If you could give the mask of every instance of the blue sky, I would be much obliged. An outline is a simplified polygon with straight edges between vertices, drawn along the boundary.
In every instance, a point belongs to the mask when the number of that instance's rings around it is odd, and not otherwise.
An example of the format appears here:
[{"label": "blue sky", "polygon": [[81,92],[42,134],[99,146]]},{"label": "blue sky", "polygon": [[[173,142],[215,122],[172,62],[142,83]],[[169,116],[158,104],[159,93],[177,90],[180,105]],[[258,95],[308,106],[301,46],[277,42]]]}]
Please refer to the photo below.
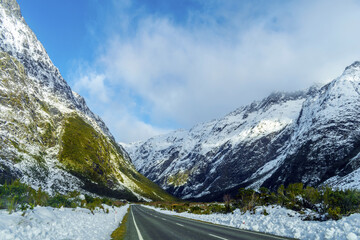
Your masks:
[{"label": "blue sky", "polygon": [[90,59],[96,54],[90,50],[96,48],[97,42],[91,39],[88,30],[88,25],[91,24],[92,18],[96,13],[96,5],[91,1],[85,0],[69,1],[71,0],[59,1],[50,1],[36,0],[32,1],[18,0],[23,15],[25,19],[40,40],[42,42],[55,65],[65,74],[72,63],[72,60],[81,58]]},{"label": "blue sky", "polygon": [[189,128],[198,123],[221,117],[241,106],[262,98],[274,91],[291,91],[308,88],[315,83],[325,83],[340,75],[345,67],[360,58],[360,34],[357,28],[360,22],[360,3],[354,0],[336,1],[326,0],[306,1],[186,0],[78,0],[74,1],[18,0],[24,17],[46,49],[54,63],[73,89],[84,96],[90,108],[104,120],[118,141],[125,142],[137,141],[178,128]]}]

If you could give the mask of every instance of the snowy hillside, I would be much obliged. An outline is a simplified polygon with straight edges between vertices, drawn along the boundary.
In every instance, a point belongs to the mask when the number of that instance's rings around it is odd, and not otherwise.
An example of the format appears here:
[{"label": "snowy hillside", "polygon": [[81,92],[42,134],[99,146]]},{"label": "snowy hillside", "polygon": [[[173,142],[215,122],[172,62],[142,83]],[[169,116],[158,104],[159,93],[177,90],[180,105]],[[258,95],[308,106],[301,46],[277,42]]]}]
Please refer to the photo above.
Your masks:
[{"label": "snowy hillside", "polygon": [[360,160],[360,63],[356,62],[347,68],[341,76],[320,89],[313,87],[306,92],[288,93],[274,93],[262,101],[240,108],[221,119],[198,125],[189,130],[182,130],[152,138],[142,143],[131,144],[126,146],[134,164],[139,171],[171,193],[183,198],[221,199],[225,192],[236,192],[239,187],[256,187],[264,186],[275,189],[281,184],[300,182],[316,186],[325,183],[339,187],[353,187],[360,188],[359,166]]},{"label": "snowy hillside", "polygon": [[306,92],[284,93],[274,93],[262,101],[253,103],[248,106],[242,107],[222,118],[198,125],[188,131],[180,130],[164,135],[152,138],[143,143],[138,143],[125,146],[131,157],[135,166],[140,172],[160,185],[168,191],[180,197],[188,198],[199,197],[217,192],[237,186],[248,179],[251,175],[275,157],[278,151],[283,148],[283,144],[289,137],[292,132],[292,127],[299,115],[303,103],[307,97],[312,95],[316,90],[312,88]]},{"label": "snowy hillside", "polygon": [[141,199],[160,199],[168,197],[163,191],[136,171],[125,151],[115,143],[115,140],[102,120],[90,111],[83,98],[72,90],[61,76],[58,69],[54,66],[42,45],[28,26],[21,14],[19,6],[15,0],[0,1],[0,139],[0,183],[6,181],[17,178],[35,187],[41,187],[49,192],[65,192],[77,189],[111,197],[126,198],[134,200]]},{"label": "snowy hillside", "polygon": [[272,176],[264,183],[266,186],[277,185],[280,183],[301,182],[317,186],[325,181],[326,183],[337,187],[349,188],[360,188],[359,175],[355,174],[360,166],[360,63],[356,62],[346,68],[344,72],[341,76],[319,90],[317,94],[312,97],[307,99],[303,107],[287,149],[284,153],[285,158],[279,161],[279,166]]}]

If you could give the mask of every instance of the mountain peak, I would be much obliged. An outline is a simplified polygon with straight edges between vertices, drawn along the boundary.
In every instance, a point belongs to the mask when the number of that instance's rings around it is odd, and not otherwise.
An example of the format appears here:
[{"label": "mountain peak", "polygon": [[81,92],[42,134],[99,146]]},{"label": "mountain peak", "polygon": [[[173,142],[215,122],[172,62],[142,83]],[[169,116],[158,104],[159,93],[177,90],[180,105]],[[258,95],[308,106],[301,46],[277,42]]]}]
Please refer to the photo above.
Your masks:
[{"label": "mountain peak", "polygon": [[53,64],[45,49],[22,17],[18,3],[14,0],[0,0],[0,109],[0,184],[17,179],[30,185],[35,188],[41,188],[50,193],[63,193],[74,190],[114,198],[136,201],[140,199],[147,201],[151,199],[174,199],[136,171],[124,149],[116,143],[114,138],[103,121],[89,109],[83,97],[72,91],[70,87],[60,74],[59,70]]},{"label": "mountain peak", "polygon": [[22,16],[21,12],[20,7],[16,0],[0,0],[0,3],[3,7],[5,9],[11,13],[11,15],[15,16],[20,19],[22,18]]},{"label": "mountain peak", "polygon": [[355,62],[345,68],[345,71],[351,69],[360,69],[360,61],[355,61]]}]

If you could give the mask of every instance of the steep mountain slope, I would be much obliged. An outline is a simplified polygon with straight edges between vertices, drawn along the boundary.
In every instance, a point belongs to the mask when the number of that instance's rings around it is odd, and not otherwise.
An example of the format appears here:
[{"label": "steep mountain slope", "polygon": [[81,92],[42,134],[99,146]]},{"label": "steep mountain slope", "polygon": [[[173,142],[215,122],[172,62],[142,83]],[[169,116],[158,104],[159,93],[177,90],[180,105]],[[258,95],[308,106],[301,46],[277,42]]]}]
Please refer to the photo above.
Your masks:
[{"label": "steep mountain slope", "polygon": [[285,157],[279,161],[278,167],[271,177],[265,181],[263,185],[268,186],[277,186],[281,183],[286,184],[293,182],[301,182],[312,185],[318,185],[326,181],[326,183],[337,187],[353,187],[360,188],[360,175],[358,175],[360,164],[360,62],[356,62],[346,68],[343,74],[339,77],[319,90],[317,94],[306,100],[296,124],[294,127],[295,130],[289,143],[288,149],[284,154]]},{"label": "steep mountain slope", "polygon": [[137,172],[125,151],[118,145],[106,126],[100,118],[92,113],[81,96],[72,91],[51,61],[43,47],[26,23],[21,14],[19,6],[15,0],[1,0],[0,5],[0,152],[0,183],[17,178],[36,187],[41,187],[50,192],[57,191],[64,192],[77,189],[111,197],[124,198],[131,200],[146,199],[173,199],[167,194],[156,185]]},{"label": "steep mountain slope", "polygon": [[341,76],[320,89],[310,88],[308,92],[300,92],[293,94],[279,93],[271,95],[262,101],[239,109],[221,119],[198,125],[189,131],[183,130],[152,138],[142,143],[137,143],[125,146],[138,170],[146,176],[160,185],[169,192],[183,198],[194,198],[207,200],[220,199],[226,192],[236,192],[239,187],[256,187],[264,186],[274,189],[281,184],[288,184],[294,182],[303,182],[310,185],[317,186],[323,183],[338,187],[355,187],[360,188],[360,81],[360,63],[356,62],[345,69]]},{"label": "steep mountain slope", "polygon": [[204,198],[208,199],[222,197],[223,191],[232,188],[237,188],[251,177],[253,173],[277,156],[292,133],[295,122],[298,117],[303,103],[307,97],[314,93],[316,89],[312,88],[308,92],[282,93],[275,93],[260,102],[255,102],[248,106],[240,108],[221,119],[198,125],[188,131],[182,130],[149,139],[145,142],[125,146],[133,160],[134,164],[139,171],[171,193],[183,198]]}]

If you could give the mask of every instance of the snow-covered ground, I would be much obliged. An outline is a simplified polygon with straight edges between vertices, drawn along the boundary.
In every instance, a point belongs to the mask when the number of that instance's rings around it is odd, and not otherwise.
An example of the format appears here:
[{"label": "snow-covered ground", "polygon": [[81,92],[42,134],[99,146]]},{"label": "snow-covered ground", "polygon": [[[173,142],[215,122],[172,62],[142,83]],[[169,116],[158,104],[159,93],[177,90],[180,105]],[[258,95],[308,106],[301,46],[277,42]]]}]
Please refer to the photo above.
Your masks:
[{"label": "snow-covered ground", "polygon": [[[166,214],[167,214],[180,216],[209,222],[244,229],[268,233],[272,234],[300,239],[309,240],[333,239],[334,240],[360,240],[360,214],[354,214],[337,221],[327,221],[323,222],[313,221],[302,221],[300,213],[277,206],[272,206],[258,208],[255,214],[251,214],[248,212],[242,215],[238,208],[233,214],[220,214],[200,215],[188,213],[178,213],[166,210],[162,210],[149,206],[144,206]],[[264,208],[270,214],[266,216],[262,214]]]},{"label": "snow-covered ground", "polygon": [[125,205],[127,206],[111,208],[113,207],[103,206],[109,209],[109,213],[105,213],[102,209],[95,210],[93,215],[89,209],[79,208],[74,209],[68,208],[36,207],[32,210],[27,210],[25,216],[21,216],[22,212],[17,212],[10,214],[5,210],[0,210],[0,239],[3,240],[38,240],[63,240],[67,239],[76,240],[87,239],[85,240],[95,239],[93,240],[109,239],[112,232],[116,229],[126,213],[129,205]]}]

